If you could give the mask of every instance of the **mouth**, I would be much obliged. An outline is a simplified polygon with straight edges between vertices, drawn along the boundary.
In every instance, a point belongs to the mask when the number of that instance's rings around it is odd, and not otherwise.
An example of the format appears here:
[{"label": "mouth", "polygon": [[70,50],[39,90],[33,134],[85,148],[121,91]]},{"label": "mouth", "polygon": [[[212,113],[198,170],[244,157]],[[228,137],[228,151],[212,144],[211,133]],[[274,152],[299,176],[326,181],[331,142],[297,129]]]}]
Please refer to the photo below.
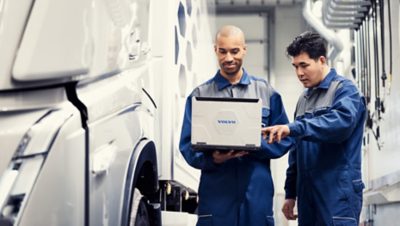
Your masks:
[{"label": "mouth", "polygon": [[224,64],[224,68],[231,69],[236,68],[236,64]]},{"label": "mouth", "polygon": [[304,80],[300,80],[300,82],[304,85],[302,86],[307,87],[309,83],[309,81],[305,79]]}]

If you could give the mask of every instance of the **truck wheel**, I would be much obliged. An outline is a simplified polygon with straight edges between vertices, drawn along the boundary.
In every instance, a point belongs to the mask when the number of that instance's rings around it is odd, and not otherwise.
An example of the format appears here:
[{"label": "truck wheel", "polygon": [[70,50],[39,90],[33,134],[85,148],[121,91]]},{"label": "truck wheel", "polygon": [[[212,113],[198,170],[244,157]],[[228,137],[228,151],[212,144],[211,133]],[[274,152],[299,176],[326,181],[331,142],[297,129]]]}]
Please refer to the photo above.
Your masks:
[{"label": "truck wheel", "polygon": [[139,190],[135,188],[135,189],[132,202],[130,216],[130,221],[129,225],[132,226],[150,226],[150,222],[149,215],[147,207],[147,201],[145,197],[141,194]]}]

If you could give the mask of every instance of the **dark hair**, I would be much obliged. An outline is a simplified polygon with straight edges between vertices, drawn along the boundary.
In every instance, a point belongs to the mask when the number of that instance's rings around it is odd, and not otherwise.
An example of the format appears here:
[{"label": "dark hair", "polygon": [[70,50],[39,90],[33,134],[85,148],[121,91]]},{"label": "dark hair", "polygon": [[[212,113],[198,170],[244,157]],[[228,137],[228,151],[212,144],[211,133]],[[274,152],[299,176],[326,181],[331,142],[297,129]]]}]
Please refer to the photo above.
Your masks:
[{"label": "dark hair", "polygon": [[327,49],[327,44],[326,40],[321,37],[318,33],[310,31],[307,31],[297,36],[287,48],[287,55],[293,57],[297,56],[302,53],[307,53],[311,59],[317,60],[320,56],[322,56],[326,57]]}]

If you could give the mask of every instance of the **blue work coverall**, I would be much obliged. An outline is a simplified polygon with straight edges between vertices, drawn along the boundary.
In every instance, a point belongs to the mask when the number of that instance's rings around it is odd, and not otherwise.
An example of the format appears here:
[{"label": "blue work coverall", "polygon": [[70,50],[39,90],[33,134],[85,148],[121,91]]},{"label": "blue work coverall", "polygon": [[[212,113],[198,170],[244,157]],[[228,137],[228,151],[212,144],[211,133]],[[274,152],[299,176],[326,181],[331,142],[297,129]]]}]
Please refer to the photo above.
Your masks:
[{"label": "blue work coverall", "polygon": [[[198,218],[197,226],[274,226],[272,206],[274,190],[270,169],[270,159],[282,157],[294,143],[289,139],[284,139],[280,143],[268,144],[262,138],[261,150],[241,157],[232,159],[220,164],[214,163],[211,153],[193,151],[191,145],[191,96],[210,97],[255,98],[262,98],[262,122],[265,126],[289,123],[279,94],[264,80],[248,75],[244,69],[243,76],[238,84],[232,85],[218,72],[213,78],[196,88],[187,99],[180,142],[180,150],[187,162],[192,166],[201,170],[201,175],[198,193],[199,195]],[[260,126],[260,137],[261,135],[261,124]]]},{"label": "blue work coverall", "polygon": [[299,226],[357,226],[362,205],[362,192],[364,185],[361,179],[361,150],[366,111],[365,100],[352,81],[338,75],[332,68],[329,73],[317,87],[306,89],[299,99],[295,114],[295,121],[289,124],[290,136],[295,137],[296,148],[290,151],[289,158],[289,164],[285,186],[286,198],[297,199],[299,222]]}]

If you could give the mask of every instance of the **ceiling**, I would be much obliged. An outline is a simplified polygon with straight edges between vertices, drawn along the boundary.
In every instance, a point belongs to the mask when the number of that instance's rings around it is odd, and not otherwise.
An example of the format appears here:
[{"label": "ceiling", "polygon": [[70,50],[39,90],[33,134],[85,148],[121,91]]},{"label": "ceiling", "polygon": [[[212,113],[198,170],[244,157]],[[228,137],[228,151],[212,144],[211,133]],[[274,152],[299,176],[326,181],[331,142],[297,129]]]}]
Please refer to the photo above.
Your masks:
[{"label": "ceiling", "polygon": [[217,12],[218,13],[222,13],[232,14],[230,13],[239,14],[254,13],[265,12],[269,11],[277,6],[287,6],[291,7],[297,5],[301,5],[303,2],[303,0],[214,0]]},{"label": "ceiling", "polygon": [[287,5],[291,5],[298,4],[303,2],[303,0],[215,0],[215,1],[217,5],[226,6],[268,6]]}]

